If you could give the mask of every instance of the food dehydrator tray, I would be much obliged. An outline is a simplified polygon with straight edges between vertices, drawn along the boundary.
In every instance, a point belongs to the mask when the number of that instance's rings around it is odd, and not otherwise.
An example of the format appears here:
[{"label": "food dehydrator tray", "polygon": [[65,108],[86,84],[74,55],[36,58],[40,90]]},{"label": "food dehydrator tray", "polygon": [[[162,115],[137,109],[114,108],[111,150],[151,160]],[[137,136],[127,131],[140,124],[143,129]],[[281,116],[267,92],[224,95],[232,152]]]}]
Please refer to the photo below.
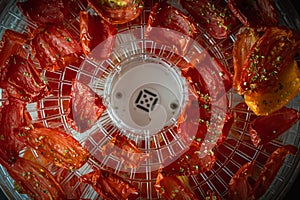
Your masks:
[{"label": "food dehydrator tray", "polygon": [[[172,127],[176,124],[174,120],[180,115],[180,108],[185,104],[187,92],[185,82],[170,60],[162,59],[164,52],[173,52],[145,37],[145,23],[147,23],[147,17],[153,5],[153,0],[145,1],[145,8],[139,18],[139,24],[130,22],[119,28],[113,51],[114,59],[92,60],[88,57],[82,56],[83,61],[80,66],[69,65],[65,69],[55,72],[43,71],[54,90],[53,94],[35,103],[28,104],[27,109],[34,122],[41,122],[47,127],[59,128],[74,136],[81,144],[86,146],[93,157],[81,168],[73,171],[60,182],[65,184],[74,177],[79,177],[91,171],[93,167],[100,168],[108,166],[114,169],[116,174],[121,175],[135,186],[142,191],[140,199],[160,199],[161,197],[155,190],[153,186],[156,180],[155,171],[157,171],[164,157],[161,152],[175,157],[185,148],[184,144]],[[271,154],[271,150],[286,144],[291,144],[300,148],[300,125],[299,121],[285,133],[267,145],[255,147],[243,139],[250,136],[246,129],[249,124],[251,114],[248,110],[245,127],[241,128],[233,126],[229,135],[230,142],[226,141],[222,152],[218,152],[219,158],[212,170],[198,175],[189,176],[190,185],[196,194],[204,198],[209,190],[214,191],[224,198],[228,193],[228,182],[237,169],[245,162],[256,160],[257,165],[260,169]],[[107,109],[93,127],[83,133],[79,133],[70,127],[67,122],[67,109],[66,105],[70,100],[70,96],[64,92],[70,90],[73,78],[87,84],[110,105],[109,108],[126,107],[123,103],[124,101],[135,102],[134,106],[125,111],[121,110]],[[127,169],[124,165],[124,161],[113,155],[102,156],[102,148],[112,137],[112,133],[117,130],[122,130],[128,137],[136,142],[141,150],[156,156],[156,159],[149,159],[136,169]],[[300,172],[300,155],[299,150],[296,155],[287,157],[283,165],[266,193],[261,199],[283,199],[286,194]],[[27,32],[27,27],[35,28],[36,26],[27,20],[21,13],[16,5],[16,0],[0,0],[0,38],[6,28],[21,32]],[[229,71],[233,72],[232,63],[232,45],[239,27],[236,27],[227,39],[216,40],[211,37],[202,29],[200,33],[204,35],[206,45],[214,55]],[[280,16],[280,24],[288,26],[300,32],[300,18],[290,2],[286,0],[275,0],[276,7]],[[0,186],[8,199],[28,199],[27,194],[21,194],[14,190],[14,182],[4,167],[0,165]],[[141,109],[149,113],[154,110],[152,106],[158,100],[166,112],[157,109],[152,118],[157,120],[151,123],[147,122],[146,116],[141,114],[135,109]],[[243,98],[232,88],[227,94],[231,111]],[[91,186],[84,185],[81,199],[101,199]],[[300,93],[286,105],[300,111]],[[73,31],[74,36],[79,40],[79,30],[75,23],[79,21],[78,17],[68,25]],[[79,183],[74,185],[68,197],[73,198],[71,193],[79,189]],[[181,9],[179,5],[180,0],[168,0],[173,5]],[[201,45],[195,44],[193,51],[199,52],[203,50]],[[2,89],[0,89],[0,104],[6,100],[2,95]],[[142,77],[135,82],[127,81],[137,76]],[[160,145],[157,138],[163,138],[164,146]],[[56,172],[56,168],[49,164],[48,168]],[[132,120],[126,121],[131,115],[137,117]],[[158,98],[157,91],[165,95]],[[91,8],[82,6],[83,11]],[[154,55],[145,53],[150,50]],[[161,124],[161,115],[165,122]],[[299,55],[296,60],[300,63]],[[159,73],[159,76],[151,75]],[[149,135],[149,129],[153,134]],[[136,85],[143,85],[137,88]],[[128,96],[129,92],[133,96]],[[111,68],[107,66],[116,66]]]}]

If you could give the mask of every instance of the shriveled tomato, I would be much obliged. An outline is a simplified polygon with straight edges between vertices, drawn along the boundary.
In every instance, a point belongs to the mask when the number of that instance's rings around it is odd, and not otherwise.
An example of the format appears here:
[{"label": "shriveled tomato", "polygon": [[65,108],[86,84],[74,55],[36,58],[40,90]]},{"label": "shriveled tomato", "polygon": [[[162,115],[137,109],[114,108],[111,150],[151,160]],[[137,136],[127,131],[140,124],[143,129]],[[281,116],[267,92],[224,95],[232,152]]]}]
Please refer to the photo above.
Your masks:
[{"label": "shriveled tomato", "polygon": [[48,70],[52,71],[56,71],[61,69],[70,64],[74,64],[80,62],[79,56],[82,50],[80,45],[73,37],[66,28],[61,25],[54,25],[46,27],[46,29],[39,32],[32,41],[33,47],[36,53],[36,57],[39,61],[42,68]]},{"label": "shriveled tomato", "polygon": [[236,40],[233,45],[233,49],[232,53],[233,59],[234,68],[233,87],[238,91],[240,91],[240,83],[240,79],[244,64],[250,50],[255,43],[259,38],[259,33],[257,29],[246,27],[242,27],[236,36]]},{"label": "shriveled tomato", "polygon": [[70,96],[71,96],[68,112],[67,120],[69,125],[75,130],[81,133],[91,128],[95,123],[99,119],[106,108],[102,102],[102,98],[92,91],[89,86],[75,79],[72,84],[72,88]]},{"label": "shriveled tomato", "polygon": [[253,144],[257,147],[259,145],[266,144],[268,143],[282,134],[293,126],[296,122],[300,120],[300,114],[297,110],[290,108],[284,107],[279,110],[270,114],[271,115],[265,116],[260,116],[255,119],[251,121],[249,130]]},{"label": "shriveled tomato", "polygon": [[144,4],[143,0],[99,0],[101,1],[93,0],[88,0],[88,4],[93,8],[95,12],[105,20],[110,23],[113,24],[123,24],[131,21],[135,19],[140,15],[143,8]]},{"label": "shriveled tomato", "polygon": [[52,92],[49,86],[45,77],[41,75],[41,71],[38,70],[36,65],[29,59],[23,58],[16,55],[11,56],[8,64],[7,65],[5,70],[7,71],[4,79],[0,85],[7,90],[10,97],[16,99],[26,102],[33,102],[41,99],[47,96]]},{"label": "shriveled tomato", "polygon": [[53,128],[47,128],[38,126],[36,127],[27,127],[18,135],[18,139],[24,142],[31,147],[38,151],[43,157],[59,167],[72,170],[72,169],[76,169],[80,168],[84,164],[85,164],[90,156],[89,152],[83,147],[81,145],[73,136],[66,133]]},{"label": "shriveled tomato", "polygon": [[166,200],[175,199],[185,199],[183,200],[191,199],[195,200],[198,199],[186,182],[184,180],[177,176],[167,176],[167,177],[160,173],[159,173],[157,177],[156,182],[154,186],[157,192],[161,194]]},{"label": "shriveled tomato", "polygon": [[[91,15],[91,14],[85,11],[81,11],[80,14],[80,37],[82,48],[84,54],[90,57],[105,58],[107,58],[110,54],[114,44],[114,36],[117,32],[116,26],[113,25],[103,20],[99,16],[95,15]],[[96,47],[99,45],[98,49]],[[94,52],[93,54],[93,50],[94,48]]]},{"label": "shriveled tomato", "polygon": [[10,165],[14,163],[17,159],[19,157],[19,153],[21,149],[23,149],[25,145],[16,139],[16,135],[19,134],[20,129],[22,126],[26,126],[29,123],[30,117],[24,113],[25,108],[25,104],[18,102],[10,101],[8,105],[5,105],[2,109],[0,113],[0,146],[1,144],[0,153],[0,157],[2,161]]},{"label": "shriveled tomato", "polygon": [[229,190],[229,194],[228,194],[230,199],[234,200],[249,199],[253,199],[250,195],[252,188],[250,184],[248,179],[249,179],[252,177],[254,169],[254,162],[249,162],[245,164],[234,174],[229,183],[228,190]]},{"label": "shriveled tomato", "polygon": [[131,184],[119,176],[109,171],[105,170],[99,170],[93,171],[80,177],[81,182],[86,183],[91,185],[94,189],[102,198],[107,199],[113,200],[128,199],[137,199],[139,195],[139,193],[137,189]]},{"label": "shriveled tomato", "polygon": [[260,173],[255,183],[251,192],[251,196],[253,195],[256,199],[260,198],[267,190],[273,181],[278,172],[282,165],[287,155],[291,154],[294,155],[296,154],[298,149],[296,146],[290,145],[285,145],[275,150],[268,159]]},{"label": "shriveled tomato", "polygon": [[23,14],[25,16],[31,21],[37,23],[37,25],[55,24],[60,22],[64,19],[63,6],[64,8],[63,1],[61,0],[26,0],[28,1],[21,2],[17,2],[17,5]]},{"label": "shriveled tomato", "polygon": [[148,20],[146,34],[147,37],[162,44],[165,44],[170,47],[175,48],[174,50],[178,55],[183,55],[188,51],[189,45],[192,43],[191,38],[195,39],[199,33],[195,22],[181,11],[176,8],[165,2],[161,2],[155,4],[152,8]]},{"label": "shriveled tomato", "polygon": [[64,20],[67,22],[71,22],[75,19],[80,15],[80,11],[88,9],[87,8],[88,4],[87,0],[62,0],[63,2],[63,6],[64,6],[63,10],[64,16]]},{"label": "shriveled tomato", "polygon": [[229,0],[228,2],[228,6],[234,15],[242,22],[244,26],[259,27],[275,26],[278,25],[279,18],[278,17],[276,8],[273,0],[242,0],[244,1],[236,0]]},{"label": "shriveled tomato", "polygon": [[298,68],[297,62],[294,60],[289,64],[285,70],[281,72],[273,85],[274,86],[267,91],[256,92],[249,94],[245,94],[244,97],[246,103],[253,112],[257,115],[268,115],[278,110],[284,106],[300,92],[300,72]]},{"label": "shriveled tomato", "polygon": [[194,175],[205,172],[211,170],[214,165],[216,161],[216,157],[213,151],[214,150],[206,151],[200,151],[200,148],[195,146],[191,146],[189,150],[181,155],[180,157],[175,160],[173,159],[175,158],[169,158],[171,159],[170,164],[166,166],[161,169],[161,173],[165,176],[181,176]]},{"label": "shriveled tomato", "polygon": [[281,73],[286,70],[287,66],[292,62],[295,56],[300,49],[300,34],[291,29],[284,27],[269,27],[265,32],[256,42],[252,47],[248,54],[246,59],[244,62],[244,66],[241,73],[240,82],[240,93],[249,93],[257,91],[267,91],[274,86],[274,84],[278,78]]},{"label": "shriveled tomato", "polygon": [[217,3],[213,3],[212,1],[206,0],[199,0],[195,1],[191,0],[182,0],[184,1],[180,1],[181,5],[185,9],[192,15],[196,22],[198,22],[201,27],[206,31],[213,37],[217,39],[222,39],[227,38],[232,29],[235,25],[236,23],[236,19],[229,9],[226,7]]},{"label": "shriveled tomato", "polygon": [[27,194],[30,198],[35,200],[42,199],[62,199],[60,200],[66,199],[66,195],[58,183],[53,176],[47,169],[40,165],[36,163],[26,159],[22,158],[18,158],[16,162],[11,166],[6,168],[8,174],[15,180],[15,185],[19,188],[20,192]]},{"label": "shriveled tomato", "polygon": [[137,147],[134,141],[133,141],[129,139],[125,136],[120,134],[121,133],[115,133],[110,141],[102,147],[102,153],[103,155],[107,155],[111,154],[114,155],[124,162],[125,166],[129,168],[136,168],[140,166],[149,156],[149,155],[143,152],[139,149]]}]

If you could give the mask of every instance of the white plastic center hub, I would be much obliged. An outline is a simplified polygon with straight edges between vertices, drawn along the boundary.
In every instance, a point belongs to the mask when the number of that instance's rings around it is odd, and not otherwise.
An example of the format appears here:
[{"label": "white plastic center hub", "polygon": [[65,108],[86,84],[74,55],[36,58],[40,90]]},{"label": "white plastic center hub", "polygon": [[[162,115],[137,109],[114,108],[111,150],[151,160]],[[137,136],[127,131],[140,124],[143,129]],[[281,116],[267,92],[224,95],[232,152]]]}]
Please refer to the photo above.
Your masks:
[{"label": "white plastic center hub", "polygon": [[178,117],[180,115],[181,109],[185,101],[186,87],[184,78],[180,76],[180,72],[175,68],[165,63],[145,62],[133,62],[125,64],[125,66],[118,66],[119,70],[111,74],[109,88],[105,93],[108,106],[108,111],[116,125],[120,128],[136,133],[144,133],[153,134],[165,127],[171,125]]}]

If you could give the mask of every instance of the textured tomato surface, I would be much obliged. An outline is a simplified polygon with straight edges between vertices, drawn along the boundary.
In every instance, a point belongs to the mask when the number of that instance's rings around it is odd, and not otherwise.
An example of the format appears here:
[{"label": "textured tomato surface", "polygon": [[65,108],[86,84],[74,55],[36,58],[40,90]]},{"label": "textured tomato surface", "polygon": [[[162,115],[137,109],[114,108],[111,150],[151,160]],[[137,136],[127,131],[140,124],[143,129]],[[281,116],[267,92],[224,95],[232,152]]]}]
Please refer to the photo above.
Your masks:
[{"label": "textured tomato surface", "polygon": [[142,10],[143,10],[144,2],[141,0],[135,0],[121,1],[117,0],[113,1],[105,0],[101,1],[93,0],[88,0],[88,3],[98,15],[102,17],[103,19],[112,24],[123,24],[131,21],[135,19],[140,15]]},{"label": "textured tomato surface", "polygon": [[84,164],[85,164],[90,156],[89,152],[83,147],[81,145],[73,136],[66,133],[53,128],[48,128],[42,127],[41,128],[39,124],[37,127],[25,127],[21,134],[18,135],[18,139],[24,142],[28,145],[36,150],[41,155],[46,159],[56,165],[56,166],[71,170],[80,168]]},{"label": "textured tomato surface", "polygon": [[137,189],[132,185],[119,176],[109,171],[103,170],[96,170],[84,175],[79,178],[81,178],[81,182],[86,183],[91,185],[94,189],[102,198],[107,199],[115,200],[126,199],[135,199],[137,198],[139,194]]},{"label": "textured tomato surface", "polygon": [[208,32],[211,36],[217,39],[222,39],[227,38],[233,28],[236,24],[236,19],[229,9],[223,5],[218,4],[208,0],[196,0],[198,1],[190,0],[179,1],[184,9],[185,9],[192,15],[196,22],[198,22],[201,28]]},{"label": "textured tomato surface", "polygon": [[92,91],[89,86],[75,79],[72,84],[72,88],[70,96],[71,96],[68,112],[67,119],[69,125],[75,130],[81,133],[91,128],[101,116],[103,112],[104,112],[106,108],[102,102],[102,98]]}]

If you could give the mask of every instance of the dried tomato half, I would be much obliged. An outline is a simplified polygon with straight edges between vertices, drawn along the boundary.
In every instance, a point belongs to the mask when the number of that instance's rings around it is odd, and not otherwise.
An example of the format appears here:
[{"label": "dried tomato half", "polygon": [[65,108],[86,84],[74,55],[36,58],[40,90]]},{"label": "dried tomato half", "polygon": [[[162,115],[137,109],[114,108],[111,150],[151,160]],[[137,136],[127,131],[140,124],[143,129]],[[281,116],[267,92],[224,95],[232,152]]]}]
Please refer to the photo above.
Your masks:
[{"label": "dried tomato half", "polygon": [[37,23],[37,25],[57,24],[57,23],[61,22],[64,18],[63,7],[64,9],[63,1],[61,0],[26,0],[28,1],[21,2],[17,2],[17,5],[23,14],[25,16],[31,21]]},{"label": "dried tomato half", "polygon": [[[99,58],[108,58],[112,50],[114,43],[114,36],[117,32],[116,26],[113,25],[101,19],[102,18],[96,15],[93,15],[85,11],[81,11],[80,14],[80,39],[82,47],[82,49],[85,55]],[[97,45],[101,45],[97,49],[95,53],[97,55],[93,56],[92,50],[97,46]],[[89,54],[92,53],[92,55]]]},{"label": "dried tomato half", "polygon": [[73,80],[71,92],[70,96],[71,96],[68,112],[67,121],[70,126],[75,130],[81,133],[91,128],[95,123],[99,119],[106,108],[102,103],[102,98],[92,91],[89,86],[77,80]]},{"label": "dried tomato half", "polygon": [[39,61],[42,68],[48,70],[52,71],[56,71],[62,69],[68,65],[77,63],[80,61],[79,57],[82,51],[80,44],[76,41],[67,29],[61,25],[52,25],[43,30],[38,33],[32,41],[32,45],[36,53],[36,57]]},{"label": "dried tomato half", "polygon": [[287,67],[293,60],[295,56],[300,49],[300,34],[291,29],[284,27],[269,27],[265,32],[255,43],[252,47],[248,54],[241,72],[240,83],[240,93],[249,93],[257,91],[267,91],[274,86],[274,84],[280,75]]},{"label": "dried tomato half", "polygon": [[23,131],[18,135],[18,139],[25,142],[28,145],[36,150],[41,155],[46,159],[56,165],[56,166],[71,170],[80,168],[82,165],[86,163],[90,156],[89,152],[83,147],[81,145],[73,136],[66,133],[53,128],[46,128],[37,126],[39,127],[25,127]]},{"label": "dried tomato half", "polygon": [[141,0],[103,0],[99,1],[95,0],[88,0],[88,4],[93,8],[95,12],[105,20],[110,23],[113,24],[123,24],[131,21],[135,19],[140,15],[142,10],[144,6],[144,2]]},{"label": "dried tomato half", "polygon": [[260,173],[255,183],[251,192],[251,196],[253,195],[256,199],[260,198],[267,190],[273,181],[278,172],[282,165],[287,155],[291,154],[294,155],[297,153],[298,149],[296,146],[290,145],[285,145],[275,150],[270,156],[260,172]]},{"label": "dried tomato half", "polygon": [[16,161],[19,156],[19,151],[25,147],[23,143],[18,141],[16,137],[19,133],[21,127],[25,126],[29,123],[30,117],[24,113],[25,108],[25,104],[19,102],[11,101],[10,101],[8,105],[3,106],[3,107],[0,113],[0,146],[1,144],[0,153],[0,160],[8,164],[12,164]]},{"label": "dried tomato half", "polygon": [[110,141],[102,147],[102,153],[103,155],[107,155],[111,154],[114,155],[124,162],[124,165],[129,168],[136,168],[140,166],[149,156],[149,155],[143,152],[139,149],[138,150],[137,146],[134,141],[133,141],[129,139],[125,136],[118,133],[115,133]]},{"label": "dried tomato half", "polygon": [[9,62],[6,67],[7,72],[4,79],[0,85],[7,90],[8,94],[10,98],[17,99],[24,102],[32,102],[37,101],[47,96],[52,92],[45,77],[41,75],[41,71],[38,70],[36,65],[29,59],[24,58],[16,55],[10,57]]},{"label": "dried tomato half", "polygon": [[290,108],[284,107],[279,110],[274,112],[267,116],[260,116],[253,120],[250,124],[249,130],[252,142],[256,147],[259,145],[267,144],[268,143],[282,134],[293,126],[296,122],[300,120],[300,114],[297,110]]},{"label": "dried tomato half", "polygon": [[163,176],[163,174],[159,173],[157,177],[156,182],[154,186],[157,192],[161,194],[164,198],[165,199],[191,199],[196,200],[198,199],[189,186],[184,179],[184,178],[177,176]]},{"label": "dried tomato half", "polygon": [[244,26],[259,27],[277,26],[279,21],[276,8],[273,0],[242,0],[244,1],[238,0],[229,0],[228,2],[228,6],[234,15],[241,21]]},{"label": "dried tomato half", "polygon": [[139,195],[139,193],[137,189],[131,184],[119,176],[109,171],[105,170],[99,170],[93,171],[80,177],[81,182],[86,183],[91,185],[94,189],[102,198],[107,199],[113,200],[128,199],[137,199]]},{"label": "dried tomato half", "polygon": [[214,3],[208,0],[199,0],[195,1],[189,0],[182,0],[184,1],[180,1],[181,5],[185,9],[192,15],[196,22],[198,22],[201,27],[206,31],[213,37],[217,39],[222,39],[227,38],[235,24],[236,24],[236,19],[235,17],[228,8],[224,6],[217,3]]},{"label": "dried tomato half", "polygon": [[27,194],[30,198],[35,200],[44,199],[62,199],[60,200],[66,199],[66,195],[59,184],[48,170],[42,166],[36,163],[26,159],[22,158],[18,158],[16,162],[11,166],[6,168],[9,175],[13,178],[15,182],[15,186],[19,189],[21,193]]},{"label": "dried tomato half", "polygon": [[195,22],[181,11],[180,10],[165,2],[161,2],[155,4],[152,8],[148,20],[146,34],[147,37],[162,44],[165,44],[171,47],[174,47],[177,54],[184,55],[188,50],[189,46],[192,42],[191,38],[195,39],[199,33]]}]

